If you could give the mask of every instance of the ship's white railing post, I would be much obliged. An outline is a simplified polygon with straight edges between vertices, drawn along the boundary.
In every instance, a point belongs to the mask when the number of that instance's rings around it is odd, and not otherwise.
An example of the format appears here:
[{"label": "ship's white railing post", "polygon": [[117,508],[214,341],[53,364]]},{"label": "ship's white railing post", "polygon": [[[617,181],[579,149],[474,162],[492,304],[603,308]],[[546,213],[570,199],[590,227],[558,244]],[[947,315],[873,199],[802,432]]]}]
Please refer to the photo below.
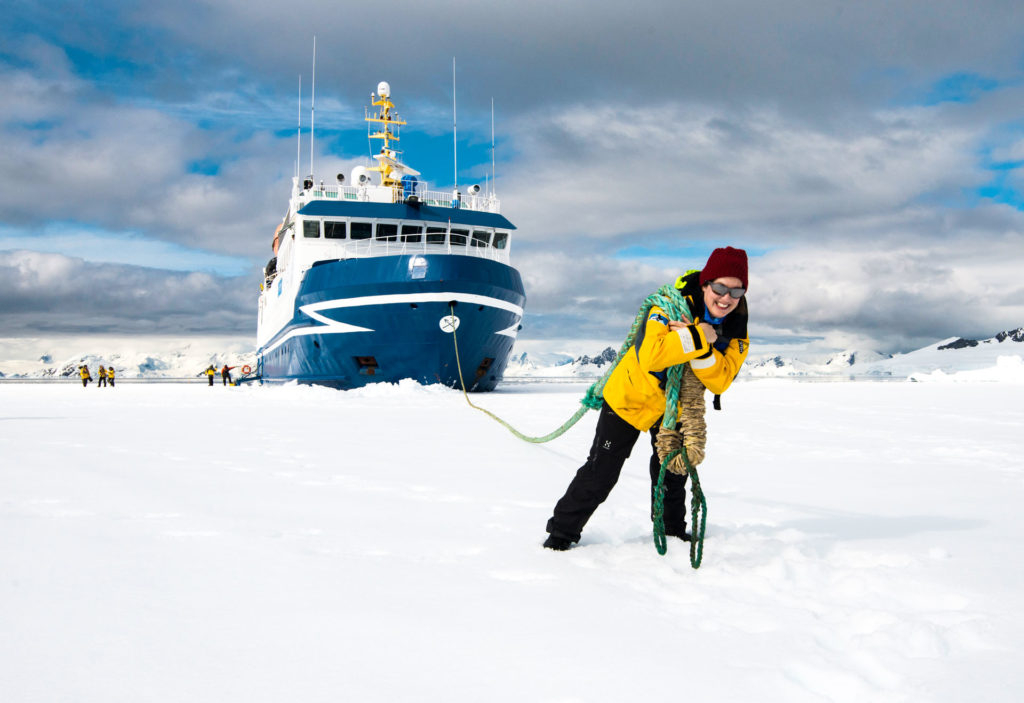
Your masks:
[{"label": "ship's white railing post", "polygon": [[[321,181],[308,190],[300,190],[297,182],[295,195],[307,202],[319,199],[335,201],[339,200],[365,202],[402,202],[405,195],[404,191],[400,189],[384,188],[380,186],[362,186],[328,185]],[[446,191],[428,190],[423,182],[419,182],[411,194],[415,195],[421,203],[434,207],[453,208],[453,193]],[[473,195],[461,194],[459,200],[459,208],[474,211],[500,213],[500,200],[492,195]]]}]

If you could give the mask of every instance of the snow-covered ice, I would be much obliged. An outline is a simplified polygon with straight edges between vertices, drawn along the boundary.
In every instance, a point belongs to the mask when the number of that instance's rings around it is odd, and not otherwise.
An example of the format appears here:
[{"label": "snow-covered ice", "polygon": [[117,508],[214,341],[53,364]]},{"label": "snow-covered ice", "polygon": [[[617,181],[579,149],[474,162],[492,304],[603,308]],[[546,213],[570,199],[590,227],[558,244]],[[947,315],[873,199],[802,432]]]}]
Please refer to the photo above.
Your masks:
[{"label": "snow-covered ice", "polygon": [[[550,510],[589,449],[596,413],[550,445],[524,444],[450,390],[407,383],[340,392],[319,388],[133,384],[105,390],[64,384],[0,386],[0,700],[18,702],[544,701],[702,700],[707,701],[1019,701],[1024,695],[1024,567],[1018,551],[1024,538],[1021,386],[1001,383],[812,383],[766,380],[737,383],[723,399],[723,412],[709,412],[709,456],[700,471],[710,510],[703,566],[692,570],[685,543],[670,539],[668,555],[659,557],[650,538],[646,441],[641,439],[609,501],[594,515],[578,548],[562,554],[540,548]],[[472,399],[529,433],[545,434],[574,412],[586,386],[576,382],[511,384]]]}]

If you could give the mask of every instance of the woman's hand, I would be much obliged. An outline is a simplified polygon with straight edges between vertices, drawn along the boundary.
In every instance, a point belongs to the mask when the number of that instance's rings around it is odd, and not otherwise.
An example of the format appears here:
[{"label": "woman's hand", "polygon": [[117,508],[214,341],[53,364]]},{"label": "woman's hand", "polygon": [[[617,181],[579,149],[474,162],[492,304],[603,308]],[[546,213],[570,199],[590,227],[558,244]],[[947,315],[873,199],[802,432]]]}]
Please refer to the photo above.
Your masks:
[{"label": "woman's hand", "polygon": [[698,325],[709,345],[713,345],[717,339],[718,335],[715,331],[713,326],[705,322],[702,322]]},{"label": "woman's hand", "polygon": [[681,321],[670,320],[668,323],[669,330],[681,330],[693,323],[684,315]]}]

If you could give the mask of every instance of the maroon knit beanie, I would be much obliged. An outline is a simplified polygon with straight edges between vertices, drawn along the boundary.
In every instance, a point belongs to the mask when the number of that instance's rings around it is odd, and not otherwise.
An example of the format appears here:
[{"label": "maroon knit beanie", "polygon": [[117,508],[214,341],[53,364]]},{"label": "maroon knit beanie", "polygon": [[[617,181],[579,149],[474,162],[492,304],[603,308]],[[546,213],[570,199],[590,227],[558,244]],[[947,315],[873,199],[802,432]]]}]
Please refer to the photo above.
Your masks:
[{"label": "maroon knit beanie", "polygon": [[734,277],[740,279],[743,287],[747,289],[748,275],[747,253],[743,250],[730,247],[714,249],[700,275],[700,282],[702,286],[706,283],[721,277]]}]

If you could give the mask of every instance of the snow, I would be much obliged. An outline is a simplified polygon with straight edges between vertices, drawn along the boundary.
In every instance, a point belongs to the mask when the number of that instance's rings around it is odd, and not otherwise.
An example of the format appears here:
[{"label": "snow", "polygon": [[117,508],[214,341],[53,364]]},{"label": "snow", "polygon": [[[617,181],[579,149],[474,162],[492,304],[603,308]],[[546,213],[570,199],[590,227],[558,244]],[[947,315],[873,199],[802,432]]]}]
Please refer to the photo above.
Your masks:
[{"label": "snow", "polygon": [[180,337],[152,337],[126,338],[114,337],[43,340],[33,339],[0,339],[0,377],[52,379],[62,377],[78,378],[78,366],[85,364],[95,373],[100,365],[113,366],[119,379],[142,378],[199,378],[211,363],[218,369],[224,365],[239,367],[248,364],[255,368],[256,356],[252,339],[197,337],[183,343]]},{"label": "snow", "polygon": [[[256,353],[250,338],[194,338],[184,344],[180,338],[157,337],[135,338],[102,337],[46,340],[36,339],[0,339],[0,378],[33,379],[76,378],[79,365],[86,364],[94,371],[100,364],[115,367],[119,379],[181,379],[201,377],[208,365],[256,368]],[[742,378],[830,377],[904,379],[925,373],[938,379],[964,371],[1002,374],[996,367],[999,357],[1024,357],[1024,326],[980,341],[950,338],[905,354],[883,355],[873,350],[848,350],[823,355],[807,354],[791,349],[782,355],[754,340],[751,354],[741,371]],[[510,359],[505,372],[505,378],[544,380],[581,380],[601,377],[615,357],[622,340],[612,345],[593,340],[516,341],[516,352]]]},{"label": "snow", "polygon": [[936,369],[930,373],[918,372],[910,374],[908,378],[912,381],[943,382],[956,382],[997,381],[1017,383],[1024,383],[1024,359],[1016,356],[998,356],[994,367],[961,370],[948,373],[940,369]]},{"label": "snow", "polygon": [[[136,383],[100,390],[67,384],[0,384],[0,680],[4,701],[180,702],[379,701],[603,701],[685,699],[716,701],[1019,701],[1024,691],[1019,663],[1024,639],[1024,567],[1018,553],[1024,534],[1020,387],[1009,383],[808,383],[762,380],[736,383],[710,415],[708,458],[700,471],[709,511],[703,566],[691,569],[685,543],[670,538],[668,554],[659,557],[650,539],[646,443],[641,439],[609,500],[594,515],[579,546],[563,554],[540,548],[545,520],[590,446],[596,413],[546,446],[523,443],[451,390],[405,383],[342,392],[319,388]],[[569,380],[558,383],[513,383],[472,399],[532,435],[548,432],[574,412],[587,385]]]},{"label": "snow", "polygon": [[966,371],[978,372],[977,376],[991,375],[993,381],[1002,379],[1002,370],[996,368],[1000,363],[1005,364],[1014,362],[998,362],[1001,357],[1024,359],[1024,327],[1000,333],[986,340],[970,340],[950,338],[908,353],[885,356],[873,351],[859,351],[849,350],[831,355],[826,358],[800,358],[775,354],[758,354],[756,343],[741,373],[754,377],[784,377],[843,376],[905,379],[939,371],[938,378]]}]

